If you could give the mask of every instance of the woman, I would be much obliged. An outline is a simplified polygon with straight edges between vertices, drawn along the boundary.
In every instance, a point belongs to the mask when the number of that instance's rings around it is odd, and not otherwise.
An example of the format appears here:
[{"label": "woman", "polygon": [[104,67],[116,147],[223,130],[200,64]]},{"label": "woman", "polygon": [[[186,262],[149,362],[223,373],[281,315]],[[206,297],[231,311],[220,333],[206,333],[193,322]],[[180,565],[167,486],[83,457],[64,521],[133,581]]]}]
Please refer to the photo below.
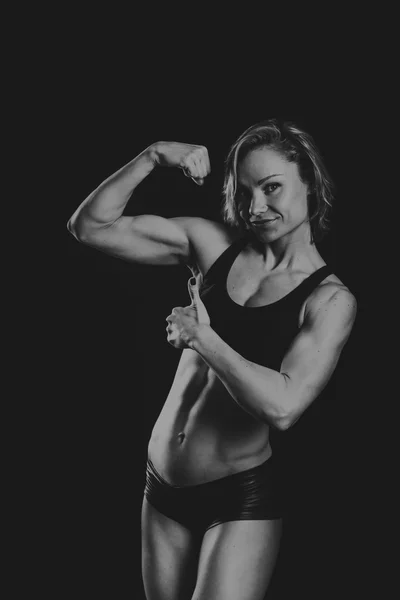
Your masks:
[{"label": "woman", "polygon": [[332,202],[331,181],[311,137],[293,124],[270,120],[250,127],[236,140],[227,157],[224,189],[223,224],[196,217],[163,218],[155,215],[121,216],[136,186],[157,166],[179,167],[200,186],[211,170],[206,147],[172,142],[156,142],[105,181],[82,204],[69,221],[69,228],[79,241],[119,257],[144,264],[188,266],[193,275],[188,283],[191,306],[174,308],[167,318],[168,342],[183,351],[170,392],[152,432],[148,448],[147,480],[142,512],[144,586],[149,600],[207,599],[252,600],[264,598],[275,564],[281,535],[282,505],[270,440],[270,429],[287,430],[326,387],[352,328],[356,312],[356,299],[325,263],[314,244],[327,228],[327,214]]}]

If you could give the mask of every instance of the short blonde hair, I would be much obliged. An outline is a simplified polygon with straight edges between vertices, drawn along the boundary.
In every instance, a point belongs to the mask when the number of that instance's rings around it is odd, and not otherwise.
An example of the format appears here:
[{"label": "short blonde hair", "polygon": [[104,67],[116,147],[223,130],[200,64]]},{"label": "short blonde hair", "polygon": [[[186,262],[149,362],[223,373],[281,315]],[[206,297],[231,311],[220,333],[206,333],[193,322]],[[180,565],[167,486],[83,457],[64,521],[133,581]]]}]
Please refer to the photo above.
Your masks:
[{"label": "short blonde hair", "polygon": [[236,199],[237,185],[237,166],[250,150],[260,147],[267,147],[276,151],[289,161],[297,163],[301,180],[309,186],[309,201],[308,206],[311,231],[313,241],[319,241],[328,230],[328,216],[332,206],[334,185],[313,139],[310,135],[291,122],[271,119],[249,127],[235,142],[232,146],[225,161],[225,176],[224,180],[222,214],[225,223],[232,227],[241,231],[245,231],[245,223],[240,215]]}]

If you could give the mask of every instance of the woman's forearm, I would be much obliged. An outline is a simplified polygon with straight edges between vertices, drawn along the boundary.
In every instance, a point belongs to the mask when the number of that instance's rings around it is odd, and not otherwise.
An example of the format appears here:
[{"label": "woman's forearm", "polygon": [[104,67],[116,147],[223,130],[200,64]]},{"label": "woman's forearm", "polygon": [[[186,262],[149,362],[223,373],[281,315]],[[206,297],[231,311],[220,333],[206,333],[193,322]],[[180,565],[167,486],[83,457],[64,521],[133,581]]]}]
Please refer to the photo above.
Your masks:
[{"label": "woman's forearm", "polygon": [[190,343],[190,347],[197,352],[216,374],[232,397],[243,409],[257,418],[281,429],[286,428],[287,417],[285,406],[285,398],[287,394],[287,383],[284,375],[277,371],[259,365],[245,359],[221,339],[210,326],[200,326],[197,330],[196,335]]},{"label": "woman's forearm", "polygon": [[72,216],[68,224],[69,230],[77,236],[87,228],[99,226],[106,226],[113,223],[123,214],[124,209],[134,190],[145,177],[155,168],[155,152],[154,147],[150,146],[136,157],[104,181],[85,199]]}]

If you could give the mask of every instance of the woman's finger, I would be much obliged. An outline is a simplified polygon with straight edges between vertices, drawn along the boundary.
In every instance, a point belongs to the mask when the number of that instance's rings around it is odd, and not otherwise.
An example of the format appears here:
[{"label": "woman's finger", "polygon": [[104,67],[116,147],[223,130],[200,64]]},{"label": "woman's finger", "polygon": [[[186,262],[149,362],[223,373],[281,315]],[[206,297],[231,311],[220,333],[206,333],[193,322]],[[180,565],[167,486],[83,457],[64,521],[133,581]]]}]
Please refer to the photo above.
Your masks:
[{"label": "woman's finger", "polygon": [[188,281],[188,289],[189,295],[191,299],[191,307],[197,308],[199,300],[201,301],[200,298],[197,283],[197,281],[195,277],[191,277]]},{"label": "woman's finger", "polygon": [[203,302],[200,297],[199,288],[195,277],[191,277],[188,281],[188,288],[190,297],[192,301],[191,308],[196,309],[197,319],[199,323],[210,325],[210,319],[206,308]]},{"label": "woman's finger", "polygon": [[193,160],[195,167],[196,171],[196,175],[197,176],[192,179],[199,185],[203,185],[204,181],[205,173],[205,169],[199,156],[193,156]]},{"label": "woman's finger", "polygon": [[207,177],[207,176],[209,172],[207,164],[208,156],[206,150],[205,153],[201,153],[199,156],[200,169],[200,173],[202,177],[203,178]]},{"label": "woman's finger", "polygon": [[188,156],[185,160],[185,166],[181,168],[186,176],[191,178],[196,184],[201,185],[203,184],[203,180],[200,174],[200,163],[197,157],[193,156]]},{"label": "woman's finger", "polygon": [[193,156],[189,156],[185,158],[183,169],[185,174],[185,175],[189,177],[193,177],[197,175],[197,171],[194,160],[193,161]]},{"label": "woman's finger", "polygon": [[211,167],[208,152],[206,148],[205,147],[203,157],[205,165],[206,171],[206,175],[208,175],[211,171]]}]

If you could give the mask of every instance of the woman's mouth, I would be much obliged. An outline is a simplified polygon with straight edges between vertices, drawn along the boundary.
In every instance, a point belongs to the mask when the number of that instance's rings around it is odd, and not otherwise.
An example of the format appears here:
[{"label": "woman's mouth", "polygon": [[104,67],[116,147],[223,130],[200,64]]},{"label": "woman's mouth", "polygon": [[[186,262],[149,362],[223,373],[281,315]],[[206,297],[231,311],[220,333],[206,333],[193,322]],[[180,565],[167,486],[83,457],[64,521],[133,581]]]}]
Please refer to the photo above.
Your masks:
[{"label": "woman's mouth", "polygon": [[267,226],[277,221],[279,217],[276,217],[272,219],[265,219],[251,222],[251,225],[256,227]]}]

